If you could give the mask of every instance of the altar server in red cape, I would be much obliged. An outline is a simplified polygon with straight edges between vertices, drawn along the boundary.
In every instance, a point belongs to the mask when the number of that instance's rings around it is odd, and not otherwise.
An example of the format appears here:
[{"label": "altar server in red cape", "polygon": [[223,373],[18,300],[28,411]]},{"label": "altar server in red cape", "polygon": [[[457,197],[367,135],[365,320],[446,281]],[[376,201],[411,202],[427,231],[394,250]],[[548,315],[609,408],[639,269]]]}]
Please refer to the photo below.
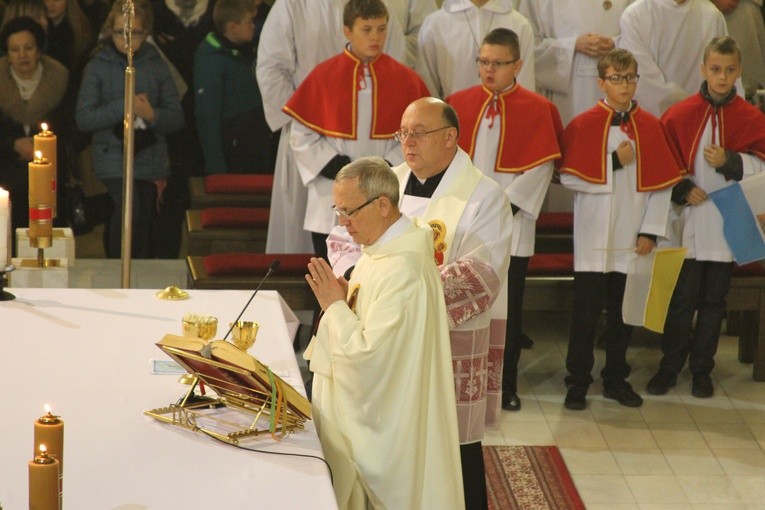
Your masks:
[{"label": "altar server in red cape", "polygon": [[[675,243],[687,248],[686,257],[670,305],[661,342],[663,354],[659,370],[647,385],[648,393],[663,395],[673,386],[687,359],[692,376],[691,395],[702,398],[713,396],[714,388],[711,377],[733,266],[733,257],[723,235],[723,220],[718,208],[706,198],[708,193],[721,189],[765,169],[765,114],[738,96],[734,84],[741,74],[741,53],[734,40],[728,37],[712,39],[706,49],[701,70],[704,79],[700,92],[670,108],[661,119],[676,146],[689,175],[673,189],[672,201],[682,207],[674,220]],[[698,310],[693,336],[689,335],[692,319]]]},{"label": "altar server in red cape", "polygon": [[623,323],[621,311],[627,272],[631,261],[652,251],[658,239],[666,236],[671,189],[680,179],[681,167],[666,138],[660,122],[632,101],[639,77],[635,57],[625,49],[613,49],[598,60],[599,86],[606,96],[594,107],[574,118],[564,131],[561,184],[575,191],[574,212],[574,295],[573,316],[566,362],[568,374],[565,379],[567,393],[564,404],[567,409],[585,410],[588,387],[594,381],[591,374],[594,364],[593,348],[597,324],[605,304],[607,310],[606,361],[601,373],[604,396],[628,407],[639,407],[643,401],[627,381],[631,368],[625,358],[631,335],[631,327]]},{"label": "altar server in red cape", "polygon": [[496,28],[486,35],[479,50],[478,69],[482,84],[453,94],[446,101],[456,109],[462,129],[459,136],[459,145],[473,160],[474,165],[499,184],[508,196],[512,205],[513,221],[513,233],[511,245],[511,258],[505,292],[506,300],[498,299],[493,308],[492,319],[500,327],[492,327],[493,334],[505,333],[502,390],[502,408],[509,410],[519,410],[521,405],[517,392],[517,368],[522,345],[533,343],[522,332],[521,319],[525,278],[529,260],[534,251],[536,221],[545,197],[554,169],[554,161],[561,156],[559,141],[563,128],[557,109],[549,100],[518,85],[516,77],[522,66],[519,38],[516,33],[506,28]]},{"label": "altar server in red cape", "polygon": [[326,237],[335,224],[335,216],[331,210],[333,178],[343,166],[358,158],[373,155],[380,156],[393,165],[403,161],[393,135],[398,129],[401,116],[408,104],[414,100],[428,95],[428,89],[415,72],[382,52],[387,33],[388,11],[381,0],[351,0],[345,7],[343,16],[344,34],[349,42],[342,53],[319,64],[304,80],[283,108],[284,112],[297,120],[290,135],[290,142],[302,181],[307,189],[307,205],[303,228],[311,232],[315,253],[326,258]]}]

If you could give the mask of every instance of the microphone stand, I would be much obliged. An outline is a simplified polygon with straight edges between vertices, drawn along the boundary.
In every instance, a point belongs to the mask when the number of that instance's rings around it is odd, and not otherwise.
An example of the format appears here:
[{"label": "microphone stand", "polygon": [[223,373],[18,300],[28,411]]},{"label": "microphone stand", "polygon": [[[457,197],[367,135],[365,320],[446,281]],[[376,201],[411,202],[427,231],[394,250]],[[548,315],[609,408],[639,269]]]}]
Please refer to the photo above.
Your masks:
[{"label": "microphone stand", "polygon": [[[225,341],[256,295],[262,285],[269,276],[278,269],[280,262],[277,258],[270,265],[266,274],[259,283],[242,310],[230,327],[223,339]],[[179,401],[179,406],[183,407],[189,404],[198,404],[204,402],[213,402],[213,399],[209,397],[195,395],[195,390],[199,383],[199,378],[195,377],[188,392]],[[217,404],[214,406],[219,407],[224,404]]]}]

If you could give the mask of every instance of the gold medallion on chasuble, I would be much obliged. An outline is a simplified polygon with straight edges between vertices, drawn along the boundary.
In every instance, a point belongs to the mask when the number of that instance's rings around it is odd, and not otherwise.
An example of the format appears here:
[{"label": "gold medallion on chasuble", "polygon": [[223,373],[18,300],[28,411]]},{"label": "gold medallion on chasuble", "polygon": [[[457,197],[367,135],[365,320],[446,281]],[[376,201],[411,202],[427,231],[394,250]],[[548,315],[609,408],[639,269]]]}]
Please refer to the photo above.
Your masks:
[{"label": "gold medallion on chasuble", "polygon": [[351,311],[355,312],[358,294],[360,288],[360,284],[356,283],[354,286],[347,299],[347,303]]},{"label": "gold medallion on chasuble", "polygon": [[607,10],[611,9],[612,5],[613,5],[611,1],[610,0],[606,0],[603,2],[603,6],[605,10]]},{"label": "gold medallion on chasuble", "polygon": [[446,226],[444,222],[440,220],[432,220],[428,222],[433,231],[435,259],[437,265],[442,265],[444,262],[444,253],[446,249],[446,245],[445,241],[446,235]]}]

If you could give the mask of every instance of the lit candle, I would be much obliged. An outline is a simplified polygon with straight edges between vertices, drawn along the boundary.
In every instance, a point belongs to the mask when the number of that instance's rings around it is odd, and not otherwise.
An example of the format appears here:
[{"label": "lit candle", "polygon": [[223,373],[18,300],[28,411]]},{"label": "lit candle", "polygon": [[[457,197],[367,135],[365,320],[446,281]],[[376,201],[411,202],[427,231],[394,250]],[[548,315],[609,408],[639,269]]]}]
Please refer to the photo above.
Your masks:
[{"label": "lit candle", "polygon": [[46,452],[46,448],[45,444],[39,444],[39,454],[35,456],[33,460],[28,462],[29,490],[29,510],[61,510],[61,495],[59,487],[59,477],[60,463]]},{"label": "lit candle", "polygon": [[52,179],[52,201],[49,203],[52,209],[54,219],[57,215],[57,210],[56,191],[57,183],[56,179],[57,173],[57,136],[51,131],[49,131],[47,123],[41,123],[41,132],[33,136],[35,153],[40,152],[43,158],[47,159],[51,163]]},{"label": "lit candle", "polygon": [[63,481],[63,469],[64,431],[64,423],[60,416],[56,416],[52,414],[50,406],[46,404],[44,407],[46,414],[34,422],[34,445],[39,445],[44,443],[47,447],[48,454],[60,463],[59,470],[60,477]]},{"label": "lit candle", "polygon": [[52,246],[52,229],[53,209],[52,201],[55,196],[55,174],[49,161],[43,157],[41,151],[36,151],[34,160],[28,164],[29,170],[29,238],[31,247],[44,248]]},{"label": "lit candle", "polygon": [[6,189],[0,188],[0,266],[0,270],[4,270],[4,267],[10,262],[11,240],[10,206],[9,193]]}]

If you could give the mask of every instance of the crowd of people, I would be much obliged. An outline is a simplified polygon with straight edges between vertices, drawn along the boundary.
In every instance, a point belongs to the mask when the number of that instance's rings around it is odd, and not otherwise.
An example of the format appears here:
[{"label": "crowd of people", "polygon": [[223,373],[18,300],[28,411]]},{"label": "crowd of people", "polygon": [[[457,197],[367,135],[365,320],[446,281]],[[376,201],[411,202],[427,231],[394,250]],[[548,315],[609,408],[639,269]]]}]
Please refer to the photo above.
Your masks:
[{"label": "crowd of people", "polygon": [[[0,41],[0,185],[11,191],[14,227],[26,226],[27,164],[39,122],[47,121],[59,136],[59,194],[89,163],[113,203],[103,236],[107,257],[120,257],[121,232],[124,78],[129,40],[136,72],[133,255],[144,258],[177,256],[190,176],[223,173],[275,173],[266,251],[316,254],[307,278],[325,314],[308,354],[316,377],[314,408],[332,467],[358,472],[335,487],[341,507],[440,507],[486,508],[481,442],[485,427],[496,424],[501,409],[520,410],[516,373],[522,347],[534,344],[522,329],[523,282],[534,249],[536,221],[542,210],[574,212],[574,311],[566,365],[567,409],[584,410],[592,377],[596,323],[606,308],[604,396],[632,408],[644,403],[629,383],[627,353],[631,332],[620,316],[628,263],[664,244],[688,248],[668,316],[661,365],[646,391],[658,395],[668,392],[688,359],[695,397],[713,395],[712,370],[734,260],[723,236],[721,218],[706,195],[765,169],[765,115],[752,104],[765,84],[765,24],[758,0],[341,0],[137,0],[130,34],[121,3],[104,0],[11,0],[4,6]],[[458,441],[462,473],[437,472],[463,483],[454,493],[432,489],[425,469],[456,455],[447,449],[435,455],[419,441],[402,448],[399,470],[408,483],[384,474],[397,470],[353,448],[354,441],[385,444],[405,433],[424,434],[439,412],[457,425],[433,433]],[[394,434],[358,409],[391,404],[374,382],[404,391],[418,384],[426,400],[452,390],[455,413],[404,399],[423,427]],[[413,285],[426,310],[436,298],[446,314],[413,323],[406,302],[389,297]],[[434,268],[423,269],[421,246],[422,229],[433,232]],[[428,330],[450,339],[449,357],[434,343]],[[406,378],[392,382],[390,372],[403,374],[402,355],[412,356]],[[426,343],[404,347],[406,331]],[[432,278],[440,278],[443,292],[433,296]],[[695,311],[699,313],[693,338],[689,333]]]}]

